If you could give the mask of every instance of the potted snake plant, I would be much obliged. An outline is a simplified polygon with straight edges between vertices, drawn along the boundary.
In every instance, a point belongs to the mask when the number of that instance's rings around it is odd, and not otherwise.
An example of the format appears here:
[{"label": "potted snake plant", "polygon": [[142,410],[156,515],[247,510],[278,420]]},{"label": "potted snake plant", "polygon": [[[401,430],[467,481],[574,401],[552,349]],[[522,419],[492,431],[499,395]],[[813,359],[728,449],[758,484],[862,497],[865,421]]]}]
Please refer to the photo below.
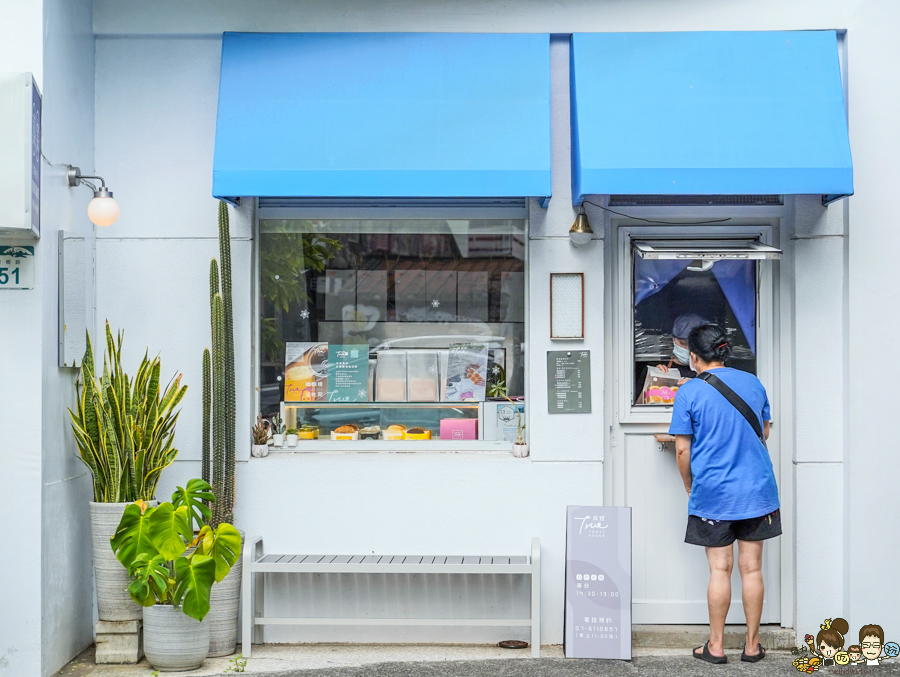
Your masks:
[{"label": "potted snake plant", "polygon": [[258,415],[256,424],[252,427],[251,432],[252,440],[251,455],[257,458],[261,458],[268,455],[268,443],[270,427],[270,423],[260,415]]},{"label": "potted snake plant", "polygon": [[[159,671],[191,670],[200,667],[207,656],[210,646],[210,626],[206,617],[210,609],[210,595],[214,584],[223,580],[240,556],[241,535],[231,524],[223,523],[214,529],[201,521],[208,513],[200,510],[196,501],[182,502],[179,506],[167,501],[154,508],[145,501],[136,501],[125,508],[119,526],[110,542],[116,557],[126,569],[131,580],[128,589],[129,596],[143,608],[144,652],[151,665]],[[202,526],[195,537],[191,523],[198,518]]]},{"label": "potted snake plant", "polygon": [[489,386],[487,392],[488,396],[504,399],[512,405],[515,411],[517,418],[517,435],[513,445],[513,455],[517,458],[524,458],[529,456],[528,444],[524,438],[523,432],[526,427],[522,413],[519,409],[519,403],[511,399],[508,394],[508,388],[504,382],[499,382]]},{"label": "potted snake plant", "polygon": [[85,351],[76,385],[76,411],[69,410],[72,428],[80,458],[88,468],[92,477],[93,499],[89,504],[93,551],[93,562],[99,621],[130,621],[142,619],[141,608],[134,603],[126,591],[129,581],[127,574],[117,563],[107,544],[128,505],[139,499],[154,506],[157,483],[162,471],[173,462],[178,452],[174,445],[175,426],[179,413],[177,407],[188,388],[180,384],[181,376],[174,377],[163,390],[160,386],[161,362],[159,356],[152,359],[145,353],[134,378],[125,373],[121,363],[123,331],[115,339],[108,322],[105,326],[106,351],[100,375],[95,369],[93,347],[88,332]]}]

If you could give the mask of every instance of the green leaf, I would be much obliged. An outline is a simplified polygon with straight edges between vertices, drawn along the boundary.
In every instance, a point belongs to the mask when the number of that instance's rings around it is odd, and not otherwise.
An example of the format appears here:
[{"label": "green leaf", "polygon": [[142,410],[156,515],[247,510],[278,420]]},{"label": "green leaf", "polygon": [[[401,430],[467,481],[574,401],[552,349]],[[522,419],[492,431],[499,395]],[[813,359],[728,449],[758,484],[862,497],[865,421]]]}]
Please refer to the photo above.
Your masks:
[{"label": "green leaf", "polygon": [[211,511],[204,501],[215,501],[211,486],[203,480],[195,478],[188,481],[186,488],[177,487],[171,498],[174,506],[179,507],[184,506],[188,508],[190,526],[193,534],[194,526],[201,527],[207,523],[211,515]]},{"label": "green leaf", "polygon": [[142,606],[152,606],[158,601],[165,602],[169,589],[174,585],[175,581],[169,578],[169,573],[165,560],[162,555],[157,555],[151,558],[145,553],[140,553],[129,568],[129,573],[134,579],[128,587],[129,594],[136,603]]},{"label": "green leaf", "polygon": [[126,568],[130,568],[140,554],[146,554],[149,558],[158,555],[158,550],[152,542],[150,522],[156,509],[148,508],[142,511],[142,505],[137,502],[126,507],[117,530],[111,540],[112,548],[117,558]]},{"label": "green leaf", "polygon": [[241,546],[241,537],[237,529],[228,523],[223,523],[215,530],[208,526],[204,526],[200,533],[197,554],[211,556],[215,562],[215,579],[217,583],[223,580],[240,556]]},{"label": "green leaf", "polygon": [[203,619],[209,611],[210,592],[215,578],[215,563],[211,557],[194,553],[190,558],[180,557],[174,561],[176,585],[174,595],[174,601],[176,605],[181,605],[183,612],[187,615],[199,621]]},{"label": "green leaf", "polygon": [[191,541],[193,535],[188,520],[188,512],[186,507],[175,508],[171,503],[165,502],[155,509],[150,521],[150,537],[157,551],[168,560],[172,560],[184,553],[186,549],[186,543]]}]

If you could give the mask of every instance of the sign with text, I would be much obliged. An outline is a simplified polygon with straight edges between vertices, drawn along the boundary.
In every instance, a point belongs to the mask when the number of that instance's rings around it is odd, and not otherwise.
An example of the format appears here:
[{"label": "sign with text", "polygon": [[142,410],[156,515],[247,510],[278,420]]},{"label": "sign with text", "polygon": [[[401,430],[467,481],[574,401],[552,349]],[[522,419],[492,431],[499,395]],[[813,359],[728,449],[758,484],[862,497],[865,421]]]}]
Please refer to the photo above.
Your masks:
[{"label": "sign with text", "polygon": [[631,560],[631,507],[567,506],[564,651],[566,658],[597,658],[631,660],[631,611],[632,583]]},{"label": "sign with text", "polygon": [[567,413],[591,413],[591,405],[590,350],[572,350],[568,351],[547,351],[548,412],[552,414]]},{"label": "sign with text", "polygon": [[11,245],[5,246],[0,244],[0,289],[32,289],[34,285],[34,246]]},{"label": "sign with text", "polygon": [[328,375],[327,398],[328,402],[368,402],[368,362],[369,348],[368,344],[354,345],[328,344]]}]

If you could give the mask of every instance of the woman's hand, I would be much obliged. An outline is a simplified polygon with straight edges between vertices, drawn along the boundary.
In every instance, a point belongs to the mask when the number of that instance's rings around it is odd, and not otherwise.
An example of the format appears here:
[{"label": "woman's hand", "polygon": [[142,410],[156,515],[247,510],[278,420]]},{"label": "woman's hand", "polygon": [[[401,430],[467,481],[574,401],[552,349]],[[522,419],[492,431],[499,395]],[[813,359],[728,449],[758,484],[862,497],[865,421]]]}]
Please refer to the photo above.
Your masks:
[{"label": "woman's hand", "polygon": [[663,373],[667,373],[669,369],[668,365],[659,364],[655,367]]}]

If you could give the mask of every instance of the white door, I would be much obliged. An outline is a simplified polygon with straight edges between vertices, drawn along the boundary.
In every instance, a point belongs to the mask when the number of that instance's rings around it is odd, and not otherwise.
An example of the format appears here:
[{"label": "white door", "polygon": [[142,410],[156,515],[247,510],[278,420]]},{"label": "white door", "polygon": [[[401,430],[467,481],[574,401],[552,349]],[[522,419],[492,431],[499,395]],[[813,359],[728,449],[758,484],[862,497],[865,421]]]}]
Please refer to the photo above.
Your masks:
[{"label": "white door", "polygon": [[[649,227],[610,225],[607,231],[608,326],[607,381],[609,428],[605,459],[606,503],[633,508],[633,622],[637,624],[708,624],[706,593],[709,575],[704,548],[683,543],[687,518],[687,498],[676,464],[673,442],[659,442],[655,436],[667,433],[672,411],[670,404],[637,405],[645,380],[644,366],[671,357],[671,319],[688,310],[724,325],[739,346],[736,367],[756,372],[773,399],[776,358],[774,337],[773,278],[771,248],[750,246],[764,253],[746,256],[747,242],[771,244],[777,229],[772,224],[752,224],[716,228],[710,242],[710,227],[685,226]],[[745,251],[732,259],[745,263],[710,263],[713,259],[649,266],[641,261],[641,249],[663,251],[671,241],[702,237],[706,246],[723,245],[722,250]],[[762,623],[777,623],[780,619],[780,538],[766,543],[763,574],[767,586]],[[732,603],[726,623],[743,623],[740,580],[736,565],[733,573]],[[769,447],[779,484],[779,447],[773,434]],[[741,271],[742,281],[725,278],[735,271]],[[778,403],[772,400],[774,419]],[[650,254],[650,260],[667,257]]]}]

